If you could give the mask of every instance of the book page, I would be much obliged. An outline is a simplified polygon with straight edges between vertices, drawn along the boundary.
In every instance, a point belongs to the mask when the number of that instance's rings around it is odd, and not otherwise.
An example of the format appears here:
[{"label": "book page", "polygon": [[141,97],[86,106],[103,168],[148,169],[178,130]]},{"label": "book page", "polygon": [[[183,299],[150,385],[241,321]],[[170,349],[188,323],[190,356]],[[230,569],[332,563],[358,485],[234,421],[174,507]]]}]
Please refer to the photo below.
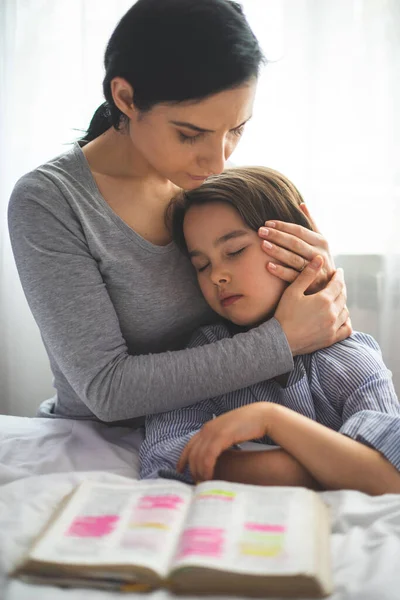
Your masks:
[{"label": "book page", "polygon": [[139,565],[153,570],[161,577],[166,577],[168,565],[174,553],[178,537],[192,497],[192,487],[179,482],[154,480],[154,481],[112,485],[103,483],[85,482],[80,487],[59,517],[29,554],[31,559],[60,564],[88,565]]},{"label": "book page", "polygon": [[302,488],[252,486],[218,481],[212,481],[197,485],[173,563],[174,569],[190,566],[204,567],[237,573],[258,574],[291,574],[314,570],[315,531],[313,505],[310,491]]}]

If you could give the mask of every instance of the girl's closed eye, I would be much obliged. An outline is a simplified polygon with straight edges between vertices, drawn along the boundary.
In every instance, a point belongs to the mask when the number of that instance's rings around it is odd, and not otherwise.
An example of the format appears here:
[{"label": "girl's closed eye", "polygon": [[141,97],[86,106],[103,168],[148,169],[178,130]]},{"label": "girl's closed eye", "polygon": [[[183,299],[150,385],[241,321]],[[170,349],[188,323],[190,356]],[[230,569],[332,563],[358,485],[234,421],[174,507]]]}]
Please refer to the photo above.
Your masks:
[{"label": "girl's closed eye", "polygon": [[241,254],[247,248],[245,247],[242,248],[236,251],[232,252],[228,252],[227,255],[231,257],[233,257]]},{"label": "girl's closed eye", "polygon": [[[230,258],[233,258],[243,253],[243,251],[248,247],[243,247],[236,251],[232,252],[227,252],[227,256]],[[205,265],[199,266],[194,265],[196,271],[200,273],[205,271],[210,265],[210,263],[206,263]]]},{"label": "girl's closed eye", "polygon": [[205,271],[206,269],[210,264],[211,263],[207,263],[207,264],[201,267],[197,267],[197,272],[200,272],[198,273]]}]

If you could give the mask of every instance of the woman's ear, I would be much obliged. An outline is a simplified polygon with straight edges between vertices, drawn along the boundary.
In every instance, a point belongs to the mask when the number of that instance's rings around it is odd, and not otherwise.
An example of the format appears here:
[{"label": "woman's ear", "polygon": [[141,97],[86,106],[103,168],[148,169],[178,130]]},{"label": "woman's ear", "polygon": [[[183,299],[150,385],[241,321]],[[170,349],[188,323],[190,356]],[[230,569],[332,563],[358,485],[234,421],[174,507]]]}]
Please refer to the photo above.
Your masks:
[{"label": "woman's ear", "polygon": [[133,103],[133,89],[131,85],[122,77],[115,77],[111,82],[111,91],[113,99],[115,104],[121,112],[127,116],[130,120],[136,116],[137,110]]}]

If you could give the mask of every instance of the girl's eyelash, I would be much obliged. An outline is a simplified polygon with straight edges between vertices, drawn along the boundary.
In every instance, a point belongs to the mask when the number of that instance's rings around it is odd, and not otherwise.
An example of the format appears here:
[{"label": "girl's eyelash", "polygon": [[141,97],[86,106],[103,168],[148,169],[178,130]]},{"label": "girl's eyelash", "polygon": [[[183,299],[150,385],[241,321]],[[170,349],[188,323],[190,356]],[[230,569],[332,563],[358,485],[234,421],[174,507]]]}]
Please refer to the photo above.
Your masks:
[{"label": "girl's eyelash", "polygon": [[209,262],[208,264],[204,266],[197,269],[198,272],[202,272],[209,266]]},{"label": "girl's eyelash", "polygon": [[240,254],[244,251],[246,247],[244,247],[234,252],[228,253],[228,256],[235,256]]},{"label": "girl's eyelash", "polygon": [[[230,257],[233,257],[241,254],[246,248],[247,247],[244,247],[234,252],[228,253],[229,258]],[[204,271],[210,264],[211,263],[207,263],[207,264],[197,269],[198,272],[200,273]]]},{"label": "girl's eyelash", "polygon": [[[204,133],[201,132],[196,135],[192,136],[185,135],[185,134],[180,131],[178,131],[179,137],[181,141],[181,142],[186,143],[193,144],[204,136]],[[244,130],[244,125],[243,125],[237,129],[232,130],[232,134],[238,137],[240,137],[242,134]]]}]

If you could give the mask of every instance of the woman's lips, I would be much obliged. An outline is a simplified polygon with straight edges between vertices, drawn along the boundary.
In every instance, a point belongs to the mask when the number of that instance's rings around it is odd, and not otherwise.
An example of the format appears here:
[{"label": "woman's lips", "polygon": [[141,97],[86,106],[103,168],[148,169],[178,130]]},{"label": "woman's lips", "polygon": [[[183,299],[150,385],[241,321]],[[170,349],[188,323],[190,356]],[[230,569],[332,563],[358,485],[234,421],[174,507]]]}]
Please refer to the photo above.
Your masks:
[{"label": "woman's lips", "polygon": [[190,178],[196,181],[205,181],[207,178],[207,176],[196,176],[189,174]]},{"label": "woman's lips", "polygon": [[242,295],[233,295],[231,296],[230,296],[221,300],[221,305],[224,307],[226,307],[234,303],[242,297]]}]

